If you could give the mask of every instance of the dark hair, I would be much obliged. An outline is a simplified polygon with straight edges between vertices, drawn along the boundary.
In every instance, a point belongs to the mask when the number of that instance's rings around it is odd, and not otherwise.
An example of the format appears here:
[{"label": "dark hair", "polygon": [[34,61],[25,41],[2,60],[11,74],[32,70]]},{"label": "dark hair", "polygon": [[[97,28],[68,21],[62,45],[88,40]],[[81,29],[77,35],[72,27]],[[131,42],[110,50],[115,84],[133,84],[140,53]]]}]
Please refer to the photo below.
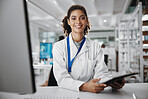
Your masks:
[{"label": "dark hair", "polygon": [[[71,32],[71,28],[68,24],[67,19],[71,18],[70,17],[71,12],[75,10],[81,10],[85,15],[87,19],[87,13],[84,7],[80,5],[73,5],[68,9],[67,16],[66,15],[62,21],[63,25],[62,23],[63,29],[63,30],[66,36],[68,36]],[[84,30],[84,35],[86,35],[90,29],[90,26],[89,21]]]},{"label": "dark hair", "polygon": [[103,44],[102,43],[101,48],[105,48],[105,44]]},{"label": "dark hair", "polygon": [[57,41],[63,40],[65,38],[62,34],[60,37],[59,35],[59,40]]}]

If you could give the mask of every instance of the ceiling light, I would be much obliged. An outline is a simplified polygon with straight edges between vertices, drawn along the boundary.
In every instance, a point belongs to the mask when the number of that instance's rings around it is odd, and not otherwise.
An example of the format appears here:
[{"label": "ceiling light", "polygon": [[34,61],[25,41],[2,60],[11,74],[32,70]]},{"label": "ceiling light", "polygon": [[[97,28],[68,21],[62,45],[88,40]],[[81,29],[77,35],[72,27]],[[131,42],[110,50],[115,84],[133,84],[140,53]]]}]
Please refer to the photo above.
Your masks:
[{"label": "ceiling light", "polygon": [[45,41],[47,40],[43,40],[43,43],[47,42]]},{"label": "ceiling light", "polygon": [[107,22],[107,20],[104,20],[104,22]]},{"label": "ceiling light", "polygon": [[57,1],[53,0],[53,2],[56,6],[57,4],[58,6]]}]

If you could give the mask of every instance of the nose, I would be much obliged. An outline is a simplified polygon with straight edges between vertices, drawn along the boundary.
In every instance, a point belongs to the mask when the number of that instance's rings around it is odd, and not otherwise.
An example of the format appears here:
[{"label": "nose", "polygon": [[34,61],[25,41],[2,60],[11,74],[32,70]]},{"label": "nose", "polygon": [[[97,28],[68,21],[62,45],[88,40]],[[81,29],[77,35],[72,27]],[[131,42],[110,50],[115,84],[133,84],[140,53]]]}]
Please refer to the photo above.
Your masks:
[{"label": "nose", "polygon": [[76,22],[77,24],[81,23],[80,19],[77,19]]}]

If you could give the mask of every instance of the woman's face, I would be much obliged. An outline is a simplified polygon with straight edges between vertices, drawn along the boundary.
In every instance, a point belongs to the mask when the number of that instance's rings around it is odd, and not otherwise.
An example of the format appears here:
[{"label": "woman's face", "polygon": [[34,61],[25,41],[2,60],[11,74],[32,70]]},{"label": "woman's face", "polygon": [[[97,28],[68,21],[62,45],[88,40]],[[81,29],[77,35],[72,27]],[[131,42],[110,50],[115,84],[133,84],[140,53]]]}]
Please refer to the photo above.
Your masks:
[{"label": "woman's face", "polygon": [[84,13],[80,10],[75,10],[73,11],[72,11],[70,16],[68,20],[67,20],[69,25],[70,25],[72,32],[73,33],[84,33],[84,30],[88,21],[88,20]]}]

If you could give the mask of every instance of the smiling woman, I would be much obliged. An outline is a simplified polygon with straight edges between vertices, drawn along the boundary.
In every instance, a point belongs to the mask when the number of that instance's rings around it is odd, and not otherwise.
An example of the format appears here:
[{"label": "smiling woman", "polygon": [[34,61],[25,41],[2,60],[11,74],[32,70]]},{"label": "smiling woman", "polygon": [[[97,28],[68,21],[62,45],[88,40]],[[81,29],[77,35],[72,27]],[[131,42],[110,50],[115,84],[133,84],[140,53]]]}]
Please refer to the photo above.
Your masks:
[{"label": "smiling woman", "polygon": [[[99,43],[94,42],[87,38],[85,36],[90,28],[89,22],[88,20],[87,13],[84,7],[80,5],[74,5],[69,8],[69,9],[66,16],[65,17],[62,22],[63,22],[63,27],[65,35],[66,33],[67,38],[58,42],[54,44],[53,49],[53,71],[59,87],[65,88],[77,91],[84,91],[96,93],[103,91],[107,86],[106,84],[100,83],[109,78],[112,76],[108,74],[108,69],[104,62],[104,55]],[[122,84],[117,83],[117,82],[111,85],[113,87],[117,89],[118,89],[122,88],[124,84],[124,80],[121,80]]]},{"label": "smiling woman", "polygon": [[[79,39],[81,41],[83,37],[83,36],[84,30],[87,24],[87,20],[88,21],[86,17],[82,11],[80,10],[76,10],[72,11],[72,12],[69,19],[67,19],[68,23],[70,26],[72,30],[73,35],[72,33],[74,41],[79,42]],[[76,38],[78,37],[82,37],[82,38]],[[81,35],[82,36],[77,36],[77,35]]]},{"label": "smiling woman", "polygon": [[[72,23],[73,21],[73,23],[77,21],[78,20],[80,22],[82,21],[86,23],[82,25],[86,25],[82,27],[86,27],[83,29],[84,35],[87,34],[90,28],[90,26],[87,15],[86,11],[84,7],[79,5],[74,5],[72,6],[71,7],[68,11],[67,14],[68,15],[64,17],[63,22],[62,20],[64,32],[66,35],[67,37],[71,32],[72,31],[71,28],[72,28],[70,22]],[[81,15],[77,17],[78,14],[79,14]],[[78,23],[80,24],[82,23]],[[78,11],[75,11],[76,10]]]}]

